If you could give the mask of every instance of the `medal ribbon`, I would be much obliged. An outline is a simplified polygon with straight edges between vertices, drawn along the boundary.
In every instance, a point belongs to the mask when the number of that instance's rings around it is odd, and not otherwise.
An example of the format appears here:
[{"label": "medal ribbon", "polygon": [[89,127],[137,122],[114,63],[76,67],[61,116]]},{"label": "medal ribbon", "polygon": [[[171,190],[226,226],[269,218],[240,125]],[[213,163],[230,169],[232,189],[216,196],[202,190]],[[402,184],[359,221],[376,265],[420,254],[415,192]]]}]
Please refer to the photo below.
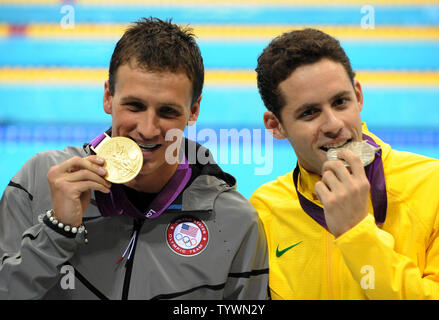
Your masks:
[{"label": "medal ribbon", "polygon": [[[167,183],[159,194],[155,198],[144,213],[140,212],[129,200],[123,188],[120,184],[112,184],[109,195],[95,190],[95,196],[98,208],[103,217],[114,216],[123,214],[127,214],[135,218],[145,218],[152,219],[157,217],[163,213],[172,203],[183,190],[189,181],[192,173],[192,171],[185,156],[183,160],[179,165],[175,173]],[[94,148],[105,138],[105,134],[101,134],[90,143]]]},{"label": "medal ribbon", "polygon": [[107,136],[105,135],[107,134],[103,133],[99,135],[89,143],[89,144],[95,148],[96,148],[98,144],[99,146],[99,143]]},{"label": "medal ribbon", "polygon": [[[365,172],[371,187],[371,197],[373,209],[374,211],[375,221],[378,226],[382,225],[386,219],[387,203],[386,185],[382,160],[382,153],[381,148],[376,153],[374,161],[372,163],[365,167]],[[303,210],[318,223],[326,229],[327,227],[323,208],[317,205],[303,196],[298,190],[297,185],[300,169],[297,164],[293,174],[293,179],[300,204]],[[369,141],[367,142],[376,147],[379,147],[373,139],[365,134],[363,134],[363,139]]]}]

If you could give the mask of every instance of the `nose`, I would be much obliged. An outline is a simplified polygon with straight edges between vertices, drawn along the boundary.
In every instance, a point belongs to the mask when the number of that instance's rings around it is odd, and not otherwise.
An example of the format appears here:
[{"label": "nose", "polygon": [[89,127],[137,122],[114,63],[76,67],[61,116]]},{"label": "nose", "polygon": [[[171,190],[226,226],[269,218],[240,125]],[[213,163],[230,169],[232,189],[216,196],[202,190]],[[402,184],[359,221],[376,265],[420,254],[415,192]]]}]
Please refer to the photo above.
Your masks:
[{"label": "nose", "polygon": [[336,138],[341,132],[343,128],[344,124],[342,120],[340,118],[336,111],[331,108],[325,108],[323,111],[323,117],[321,117],[322,121],[321,127],[321,132],[326,136],[330,138]]},{"label": "nose", "polygon": [[156,138],[160,135],[160,120],[153,108],[150,108],[144,112],[141,116],[137,125],[137,132],[143,140],[152,140]]}]

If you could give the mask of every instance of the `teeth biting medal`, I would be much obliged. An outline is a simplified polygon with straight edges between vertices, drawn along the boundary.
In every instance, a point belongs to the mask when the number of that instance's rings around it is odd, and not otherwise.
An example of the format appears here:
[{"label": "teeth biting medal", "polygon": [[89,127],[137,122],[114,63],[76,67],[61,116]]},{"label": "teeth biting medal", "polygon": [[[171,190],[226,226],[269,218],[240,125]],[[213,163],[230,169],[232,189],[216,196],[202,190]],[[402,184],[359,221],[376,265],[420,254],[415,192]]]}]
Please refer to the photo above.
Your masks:
[{"label": "teeth biting medal", "polygon": [[[360,142],[358,141],[353,141],[346,144],[338,148],[330,148],[327,152],[327,160],[339,160],[338,156],[338,152],[343,149],[347,149],[351,151],[358,156],[359,156],[362,162],[363,166],[367,166],[368,164],[372,163],[375,158],[375,154],[380,148],[375,147],[370,144],[365,140]],[[350,166],[346,162],[342,160],[345,166]]]},{"label": "teeth biting medal", "polygon": [[141,150],[137,143],[130,139],[125,137],[114,137],[112,138],[105,134],[107,136],[95,147],[91,146],[91,148],[96,154],[98,156],[105,159],[104,167],[107,171],[107,174],[104,178],[109,182],[122,184],[128,182],[135,178],[141,170],[143,163],[143,155]]}]

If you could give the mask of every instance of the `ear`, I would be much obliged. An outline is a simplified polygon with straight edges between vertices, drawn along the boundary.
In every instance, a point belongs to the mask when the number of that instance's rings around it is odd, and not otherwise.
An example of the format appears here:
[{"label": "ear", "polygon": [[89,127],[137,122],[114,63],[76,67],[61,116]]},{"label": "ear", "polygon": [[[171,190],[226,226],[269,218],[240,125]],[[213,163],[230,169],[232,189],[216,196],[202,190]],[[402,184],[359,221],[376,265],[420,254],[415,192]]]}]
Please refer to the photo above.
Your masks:
[{"label": "ear", "polygon": [[202,97],[203,96],[200,96],[197,101],[193,104],[191,108],[189,117],[188,121],[188,125],[193,125],[197,120],[199,115],[200,109],[200,105]]},{"label": "ear", "polygon": [[363,107],[363,103],[364,101],[361,84],[356,80],[354,80],[354,88],[356,96],[359,106],[359,111],[361,111]]},{"label": "ear", "polygon": [[104,109],[107,114],[112,114],[112,100],[113,98],[111,94],[109,84],[109,83],[108,79],[105,83],[104,88],[103,105]]},{"label": "ear", "polygon": [[274,113],[270,111],[266,111],[263,116],[264,123],[265,127],[269,130],[274,137],[278,139],[283,139],[287,138],[287,134],[284,130],[280,121]]}]

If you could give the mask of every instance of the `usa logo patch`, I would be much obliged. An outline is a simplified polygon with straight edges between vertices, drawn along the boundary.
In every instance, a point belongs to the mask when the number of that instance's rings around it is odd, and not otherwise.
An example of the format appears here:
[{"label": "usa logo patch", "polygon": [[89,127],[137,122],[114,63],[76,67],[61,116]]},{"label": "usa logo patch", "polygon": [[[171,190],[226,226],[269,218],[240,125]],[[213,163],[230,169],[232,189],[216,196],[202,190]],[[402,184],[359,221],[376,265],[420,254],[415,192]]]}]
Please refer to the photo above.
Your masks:
[{"label": "usa logo patch", "polygon": [[182,217],[169,224],[166,234],[168,246],[176,253],[183,256],[193,256],[199,254],[207,247],[209,236],[207,226],[200,220],[194,217]]}]

